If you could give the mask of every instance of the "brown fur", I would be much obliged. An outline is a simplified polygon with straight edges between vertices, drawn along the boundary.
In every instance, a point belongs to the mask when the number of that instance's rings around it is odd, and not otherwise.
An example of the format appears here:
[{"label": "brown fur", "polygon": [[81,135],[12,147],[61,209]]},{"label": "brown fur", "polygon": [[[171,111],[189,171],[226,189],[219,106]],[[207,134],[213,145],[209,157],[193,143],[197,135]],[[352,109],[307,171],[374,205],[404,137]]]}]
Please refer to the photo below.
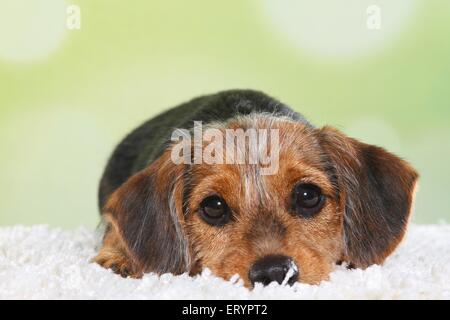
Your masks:
[{"label": "brown fur", "polygon": [[[280,166],[277,174],[264,176],[259,174],[257,165],[175,165],[170,160],[170,149],[146,169],[131,178],[111,196],[104,209],[109,228],[96,261],[107,268],[115,267],[115,271],[123,275],[139,276],[146,272],[196,273],[206,267],[219,276],[227,279],[238,273],[247,287],[252,285],[247,275],[253,263],[260,258],[272,254],[280,254],[291,257],[300,269],[299,281],[314,284],[327,278],[335,263],[341,259],[360,267],[382,262],[395,248],[403,236],[412,203],[412,191],[418,175],[407,163],[379,148],[362,144],[331,128],[315,129],[296,122],[268,117],[252,118],[246,117],[224,125],[229,128],[276,128],[280,130]],[[318,185],[326,197],[325,205],[317,215],[309,219],[296,216],[291,209],[291,196],[295,185],[301,182]],[[221,227],[210,226],[198,215],[199,205],[204,198],[217,193],[226,201],[232,212],[233,221]]]}]

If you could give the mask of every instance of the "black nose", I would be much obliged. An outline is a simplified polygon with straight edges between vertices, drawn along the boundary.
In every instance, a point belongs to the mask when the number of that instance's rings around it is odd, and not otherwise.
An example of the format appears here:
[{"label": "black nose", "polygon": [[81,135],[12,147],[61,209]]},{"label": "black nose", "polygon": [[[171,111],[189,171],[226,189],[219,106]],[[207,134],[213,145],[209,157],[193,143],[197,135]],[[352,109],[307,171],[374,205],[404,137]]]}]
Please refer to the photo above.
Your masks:
[{"label": "black nose", "polygon": [[286,280],[289,285],[294,284],[297,280],[299,275],[298,268],[294,261],[290,258],[285,256],[279,255],[271,255],[262,258],[256,261],[251,268],[249,272],[249,278],[252,284],[253,285],[258,282],[262,283],[265,286],[274,281],[275,281],[281,284]]}]

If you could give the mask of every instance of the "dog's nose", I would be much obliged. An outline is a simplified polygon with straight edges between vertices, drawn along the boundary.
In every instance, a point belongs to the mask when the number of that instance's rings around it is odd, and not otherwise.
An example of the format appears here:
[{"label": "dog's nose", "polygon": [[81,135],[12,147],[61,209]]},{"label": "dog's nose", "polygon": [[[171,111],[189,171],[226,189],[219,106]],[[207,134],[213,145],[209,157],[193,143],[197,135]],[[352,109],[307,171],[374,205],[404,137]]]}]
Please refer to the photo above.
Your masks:
[{"label": "dog's nose", "polygon": [[290,258],[282,255],[271,255],[262,258],[256,261],[251,268],[249,272],[249,278],[252,284],[253,285],[258,282],[262,283],[265,286],[274,281],[278,282],[279,284],[286,283],[290,285],[294,284],[297,280],[299,275],[298,268],[294,261]]}]

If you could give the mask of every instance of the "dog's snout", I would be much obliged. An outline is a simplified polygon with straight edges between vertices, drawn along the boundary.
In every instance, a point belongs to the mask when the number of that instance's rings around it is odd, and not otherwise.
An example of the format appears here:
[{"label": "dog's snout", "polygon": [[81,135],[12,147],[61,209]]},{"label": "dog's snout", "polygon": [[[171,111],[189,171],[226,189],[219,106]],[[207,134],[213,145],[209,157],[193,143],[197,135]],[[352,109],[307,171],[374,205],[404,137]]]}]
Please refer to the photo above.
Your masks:
[{"label": "dog's snout", "polygon": [[249,278],[252,284],[253,285],[258,282],[263,284],[265,286],[269,284],[274,281],[280,284],[286,283],[290,285],[294,284],[297,280],[299,276],[298,268],[294,261],[290,258],[282,255],[271,255],[262,258],[258,260],[254,263],[250,269],[249,274]]}]

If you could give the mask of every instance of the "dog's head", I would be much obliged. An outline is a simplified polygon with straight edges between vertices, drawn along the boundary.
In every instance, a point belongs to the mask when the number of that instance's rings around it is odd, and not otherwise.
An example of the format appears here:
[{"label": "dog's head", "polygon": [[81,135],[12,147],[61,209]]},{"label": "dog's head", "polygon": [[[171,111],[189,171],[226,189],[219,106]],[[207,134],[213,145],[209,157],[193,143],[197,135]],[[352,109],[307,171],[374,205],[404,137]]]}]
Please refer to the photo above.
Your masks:
[{"label": "dog's head", "polygon": [[[216,131],[226,137],[226,129],[274,129],[266,137],[277,134],[276,144],[272,144],[267,148],[255,148],[247,144],[234,149],[242,154],[275,152],[277,156],[276,172],[262,175],[263,165],[247,161],[234,163],[228,161],[180,163],[173,162],[173,151],[181,142],[170,145],[164,153],[146,169],[133,176],[110,197],[104,211],[121,236],[136,269],[145,272],[195,273],[207,267],[215,274],[227,279],[238,273],[248,287],[259,281],[265,284],[274,281],[292,284],[296,281],[315,283],[327,278],[335,262],[342,261],[363,268],[375,263],[381,263],[396,247],[403,237],[411,210],[417,174],[406,162],[381,148],[359,142],[329,127],[317,129],[306,124],[267,116],[238,118],[228,123],[215,126]],[[224,160],[226,152],[208,150],[209,137],[197,145],[189,145],[191,149],[200,149]]]}]

